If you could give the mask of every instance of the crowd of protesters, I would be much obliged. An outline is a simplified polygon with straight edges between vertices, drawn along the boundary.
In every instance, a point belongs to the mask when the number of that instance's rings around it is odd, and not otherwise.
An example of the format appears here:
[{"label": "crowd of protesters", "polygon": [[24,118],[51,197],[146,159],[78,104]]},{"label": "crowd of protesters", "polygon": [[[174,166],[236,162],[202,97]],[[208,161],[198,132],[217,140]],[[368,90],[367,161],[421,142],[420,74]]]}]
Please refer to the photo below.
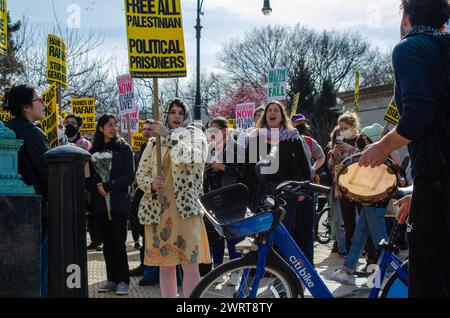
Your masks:
[{"label": "crowd of protesters", "polygon": [[[202,194],[236,183],[244,183],[249,191],[249,208],[256,211],[265,197],[272,194],[280,183],[289,180],[313,180],[318,182],[319,171],[333,188],[328,201],[331,207],[334,243],[333,251],[346,258],[343,264],[330,278],[347,284],[357,271],[357,263],[365,249],[368,266],[377,262],[377,244],[388,237],[389,221],[386,217],[389,200],[380,203],[361,205],[340,192],[336,185],[338,174],[336,167],[357,153],[363,153],[359,164],[372,167],[382,164],[388,157],[401,168],[402,186],[415,183],[414,197],[401,200],[400,222],[404,222],[410,204],[413,229],[410,251],[410,297],[450,297],[450,278],[445,269],[449,239],[448,170],[448,147],[442,149],[442,144],[448,141],[445,128],[437,121],[448,114],[439,107],[443,97],[438,85],[445,69],[440,58],[441,49],[436,39],[443,36],[439,28],[450,18],[450,5],[444,0],[423,1],[402,0],[402,42],[394,49],[395,96],[401,117],[399,125],[385,136],[381,124],[375,123],[361,128],[357,112],[345,112],[338,118],[327,145],[323,149],[310,133],[308,119],[300,113],[290,118],[283,103],[273,100],[255,110],[253,127],[243,132],[228,128],[227,118],[213,118],[204,132],[191,122],[188,106],[178,97],[165,105],[162,120],[155,119],[144,123],[143,134],[146,142],[133,157],[132,149],[118,133],[118,119],[112,115],[103,115],[98,119],[92,145],[81,134],[82,118],[72,114],[60,121],[59,138],[62,144],[72,144],[87,150],[93,155],[86,174],[88,225],[92,243],[89,247],[104,251],[108,280],[98,287],[99,292],[115,291],[119,296],[128,294],[131,275],[144,275],[141,285],[160,283],[162,297],[177,298],[177,280],[182,286],[184,296],[188,297],[206,272],[223,263],[226,246],[230,260],[240,257],[236,240],[226,240],[219,236],[203,215],[198,199]],[[47,223],[48,171],[42,155],[50,149],[47,137],[35,123],[44,117],[44,101],[33,87],[19,84],[5,93],[5,107],[15,118],[6,124],[25,143],[19,152],[19,171],[25,183],[34,186],[36,193],[42,196],[42,297],[48,296],[48,240]],[[314,264],[314,220],[317,203],[314,198],[301,196],[286,201],[283,223],[312,264]],[[129,271],[126,249],[128,219],[134,233],[135,247],[140,249],[140,266]],[[266,174],[256,174],[257,162],[273,159],[274,152],[278,161],[275,170]],[[401,162],[396,150],[408,144],[410,155]],[[404,228],[396,245],[406,249]],[[158,158],[156,136],[160,136],[162,157]],[[433,273],[423,276],[427,271],[426,260],[433,263]],[[433,213],[434,222],[423,212],[427,209]],[[97,162],[109,164],[102,171]],[[236,277],[229,280],[229,284],[239,284]],[[436,126],[441,129],[437,134],[431,129]]]}]

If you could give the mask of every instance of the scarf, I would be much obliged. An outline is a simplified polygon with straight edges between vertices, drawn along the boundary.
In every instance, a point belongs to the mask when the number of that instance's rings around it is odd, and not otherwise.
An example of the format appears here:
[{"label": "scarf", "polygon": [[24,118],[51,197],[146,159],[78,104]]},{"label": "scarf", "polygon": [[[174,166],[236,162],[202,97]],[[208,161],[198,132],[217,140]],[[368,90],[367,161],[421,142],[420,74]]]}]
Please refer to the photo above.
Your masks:
[{"label": "scarf", "polygon": [[445,35],[439,28],[435,28],[428,26],[416,26],[412,28],[412,30],[407,33],[404,37],[404,39],[414,35],[424,34],[429,35],[436,37],[439,37]]},{"label": "scarf", "polygon": [[273,130],[265,128],[261,129],[258,130],[258,132],[261,136],[265,136],[269,140],[278,137],[280,142],[287,140],[298,140],[301,138],[297,129],[288,129],[284,127],[283,127],[279,130]]}]

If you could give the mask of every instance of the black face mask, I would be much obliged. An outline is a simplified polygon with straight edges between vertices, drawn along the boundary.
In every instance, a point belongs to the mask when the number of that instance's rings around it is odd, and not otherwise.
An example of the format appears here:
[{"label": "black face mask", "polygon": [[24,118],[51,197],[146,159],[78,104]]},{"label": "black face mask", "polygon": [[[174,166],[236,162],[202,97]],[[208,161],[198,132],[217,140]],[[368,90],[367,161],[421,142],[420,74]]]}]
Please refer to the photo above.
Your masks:
[{"label": "black face mask", "polygon": [[70,124],[67,124],[65,127],[65,133],[68,138],[72,138],[77,135],[78,131],[78,129],[74,126]]},{"label": "black face mask", "polygon": [[300,135],[304,135],[306,132],[306,124],[300,124],[296,126],[296,128],[298,131]]}]

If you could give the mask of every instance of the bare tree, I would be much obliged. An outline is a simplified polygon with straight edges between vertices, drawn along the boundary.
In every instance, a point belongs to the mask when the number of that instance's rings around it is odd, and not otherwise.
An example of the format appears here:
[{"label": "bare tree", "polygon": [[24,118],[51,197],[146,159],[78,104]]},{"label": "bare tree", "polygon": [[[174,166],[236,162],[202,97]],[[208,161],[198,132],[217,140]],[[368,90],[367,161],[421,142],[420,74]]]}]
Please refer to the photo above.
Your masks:
[{"label": "bare tree", "polygon": [[[117,91],[115,83],[115,78],[112,74],[111,64],[112,56],[100,55],[96,51],[103,42],[103,36],[92,29],[87,35],[81,35],[77,29],[66,29],[63,38],[67,44],[68,52],[68,88],[63,90],[62,99],[63,110],[70,108],[70,99],[80,97],[94,97],[96,100],[97,114],[112,113],[117,113]],[[36,87],[40,90],[44,90],[47,85],[46,77],[47,57],[47,34],[40,25],[30,25],[25,19],[22,24],[22,28],[17,33],[17,41],[21,43],[20,47],[17,54],[18,58],[23,64],[23,71],[20,75],[15,77],[14,82],[19,83],[27,83]],[[60,29],[57,25],[53,31]],[[58,34],[61,32],[53,32]]]},{"label": "bare tree", "polygon": [[304,65],[309,71],[315,93],[320,91],[324,80],[330,80],[336,91],[349,88],[353,80],[355,66],[365,69],[361,77],[367,76],[366,83],[382,83],[391,79],[392,72],[388,68],[384,57],[377,49],[371,48],[369,41],[356,33],[342,33],[325,31],[320,33],[297,24],[294,28],[279,26],[269,26],[259,29],[254,29],[246,34],[244,39],[235,39],[223,45],[223,50],[218,56],[221,67],[228,72],[234,81],[251,84],[255,87],[263,87],[267,82],[267,74],[269,69],[277,66],[286,67],[289,75],[294,77],[299,65]]}]

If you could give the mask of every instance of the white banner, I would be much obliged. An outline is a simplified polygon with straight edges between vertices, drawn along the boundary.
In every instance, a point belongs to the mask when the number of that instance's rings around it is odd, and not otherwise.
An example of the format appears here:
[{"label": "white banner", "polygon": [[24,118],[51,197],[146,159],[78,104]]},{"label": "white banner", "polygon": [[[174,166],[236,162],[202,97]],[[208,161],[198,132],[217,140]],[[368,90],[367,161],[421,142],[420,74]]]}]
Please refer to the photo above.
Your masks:
[{"label": "white banner", "polygon": [[245,130],[251,128],[253,125],[253,116],[255,108],[255,103],[242,103],[244,104],[240,104],[236,105],[236,128],[238,129]]},{"label": "white banner", "polygon": [[121,132],[127,134],[128,134],[128,128],[127,117],[130,116],[130,133],[138,133],[139,131],[139,110],[137,105],[134,105],[134,110],[132,113],[120,116],[121,128]]},{"label": "white banner", "polygon": [[121,117],[124,115],[130,114],[135,112],[134,97],[134,89],[133,80],[129,74],[118,76],[116,80],[119,94],[119,103],[118,101],[119,116]]}]

